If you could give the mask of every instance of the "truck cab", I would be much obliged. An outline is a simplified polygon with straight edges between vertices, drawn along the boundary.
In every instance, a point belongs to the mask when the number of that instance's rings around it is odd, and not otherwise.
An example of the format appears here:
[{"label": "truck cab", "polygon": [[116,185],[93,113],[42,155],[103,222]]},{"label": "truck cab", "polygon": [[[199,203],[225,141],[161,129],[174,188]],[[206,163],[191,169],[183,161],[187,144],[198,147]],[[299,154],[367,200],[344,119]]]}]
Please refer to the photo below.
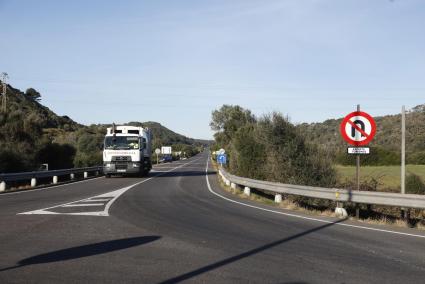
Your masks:
[{"label": "truck cab", "polygon": [[112,175],[124,175],[133,174],[142,176],[148,174],[152,167],[151,160],[151,131],[147,128],[131,126],[117,126],[113,125],[113,127],[107,128],[107,132],[105,136],[103,156],[103,169],[106,177],[110,177]]}]

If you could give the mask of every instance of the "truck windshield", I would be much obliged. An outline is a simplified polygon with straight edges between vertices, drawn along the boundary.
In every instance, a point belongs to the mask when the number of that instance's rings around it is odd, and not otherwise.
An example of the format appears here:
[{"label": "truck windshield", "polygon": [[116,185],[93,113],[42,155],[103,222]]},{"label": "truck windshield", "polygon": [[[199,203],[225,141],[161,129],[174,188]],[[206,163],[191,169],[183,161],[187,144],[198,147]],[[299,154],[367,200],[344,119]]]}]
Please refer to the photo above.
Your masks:
[{"label": "truck windshield", "polygon": [[105,149],[139,149],[139,141],[138,137],[124,136],[110,136],[105,138]]}]

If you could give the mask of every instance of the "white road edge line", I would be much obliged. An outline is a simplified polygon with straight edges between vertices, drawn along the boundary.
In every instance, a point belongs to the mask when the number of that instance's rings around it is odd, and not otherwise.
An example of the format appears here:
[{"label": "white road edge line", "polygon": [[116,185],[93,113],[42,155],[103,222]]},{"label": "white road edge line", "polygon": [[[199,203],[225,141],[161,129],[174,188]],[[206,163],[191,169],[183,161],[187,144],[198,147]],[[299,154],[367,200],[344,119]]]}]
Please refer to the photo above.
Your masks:
[{"label": "white road edge line", "polygon": [[298,215],[264,208],[248,204],[230,199],[212,190],[209,180],[208,176],[209,156],[207,159],[207,163],[205,171],[206,173],[206,180],[209,191],[213,194],[227,201],[248,207],[277,214],[308,220],[324,223],[360,229],[388,233],[392,234],[408,236],[420,238],[425,238],[425,235],[420,235],[389,230],[374,228],[357,225],[348,224],[342,223],[335,223],[334,221],[330,221]]},{"label": "white road edge line", "polygon": [[[95,196],[83,199],[70,202],[49,207],[20,213],[17,213],[17,215],[34,215],[32,214],[41,215],[46,214],[51,215],[49,214],[62,215],[74,215],[97,216],[109,216],[109,210],[113,203],[124,193],[130,189],[136,186],[155,178],[163,175],[176,169],[184,167],[185,165],[189,165],[196,161],[202,158],[198,159],[193,161],[189,161],[188,163],[180,165],[172,169],[158,174],[154,176],[136,183],[132,185],[116,190],[110,192]],[[90,199],[95,198],[106,198],[108,197],[113,197],[106,205],[104,211],[86,212],[63,213],[47,211],[50,209],[64,207],[71,207],[68,206],[80,202],[84,202]]]}]

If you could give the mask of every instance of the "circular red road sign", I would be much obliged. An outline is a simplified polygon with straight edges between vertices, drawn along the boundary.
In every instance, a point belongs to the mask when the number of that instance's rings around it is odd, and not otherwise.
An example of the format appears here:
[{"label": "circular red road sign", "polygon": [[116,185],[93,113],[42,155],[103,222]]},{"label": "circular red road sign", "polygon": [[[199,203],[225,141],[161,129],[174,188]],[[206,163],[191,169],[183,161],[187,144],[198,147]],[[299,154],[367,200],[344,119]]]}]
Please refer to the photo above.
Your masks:
[{"label": "circular red road sign", "polygon": [[374,137],[376,133],[376,124],[372,116],[364,112],[360,111],[356,111],[347,115],[343,120],[340,126],[340,131],[343,138],[350,144],[356,146],[362,146],[366,145],[371,142]]}]

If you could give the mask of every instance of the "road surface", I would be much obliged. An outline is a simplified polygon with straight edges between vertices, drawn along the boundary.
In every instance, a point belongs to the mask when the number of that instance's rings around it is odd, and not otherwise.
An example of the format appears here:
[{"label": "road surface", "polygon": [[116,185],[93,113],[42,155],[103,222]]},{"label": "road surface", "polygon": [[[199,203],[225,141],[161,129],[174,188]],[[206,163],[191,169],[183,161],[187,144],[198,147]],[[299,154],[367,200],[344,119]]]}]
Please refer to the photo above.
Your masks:
[{"label": "road surface", "polygon": [[301,214],[235,197],[219,188],[214,170],[208,165],[208,155],[204,153],[187,160],[159,165],[147,178],[100,178],[39,190],[0,195],[0,283],[256,283],[423,283],[425,279],[425,234],[414,230],[368,225],[321,217],[306,218]]}]

